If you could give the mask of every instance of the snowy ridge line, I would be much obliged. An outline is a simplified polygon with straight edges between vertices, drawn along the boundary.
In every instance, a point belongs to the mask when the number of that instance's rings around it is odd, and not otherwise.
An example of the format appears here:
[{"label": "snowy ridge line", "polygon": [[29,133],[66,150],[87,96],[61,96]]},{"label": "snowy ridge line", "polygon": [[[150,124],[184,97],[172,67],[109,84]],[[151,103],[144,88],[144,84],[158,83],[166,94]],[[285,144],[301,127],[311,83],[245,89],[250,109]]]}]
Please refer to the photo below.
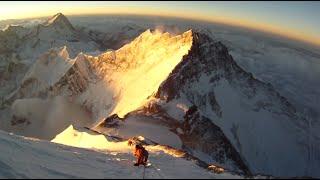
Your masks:
[{"label": "snowy ridge line", "polygon": [[[293,177],[295,176],[290,177],[282,176],[274,176],[269,174],[259,173],[255,174],[248,171],[245,173],[239,173],[232,171],[230,171],[225,168],[221,166],[215,166],[218,168],[223,168],[225,173],[226,172],[235,175],[244,176],[244,178],[252,179],[257,178],[261,178],[272,179],[276,178],[283,179],[316,179],[309,176],[301,176]],[[187,160],[195,162],[199,167],[210,170],[214,172],[216,170],[210,168],[211,165],[192,155],[191,155],[185,151],[176,149],[170,146],[166,145],[161,145],[149,139],[144,137],[146,140],[151,142],[156,145],[161,146],[168,150],[169,151],[175,150],[176,151],[182,152],[185,154],[180,158],[183,158]],[[177,120],[170,116],[164,111],[156,112],[151,112],[149,111],[151,110],[146,107],[142,107],[142,108],[128,114],[126,115],[128,116],[131,114],[142,112],[152,114],[155,118],[159,118],[164,120],[168,122],[168,123],[172,123]],[[146,145],[150,145],[150,142],[149,144],[145,141],[141,143],[143,143]],[[135,139],[139,140],[138,138]]]},{"label": "snowy ridge line", "polygon": [[109,135],[111,134],[106,134],[98,131],[90,128],[88,127],[83,127],[88,130],[89,130],[98,134],[104,135],[113,139],[117,141],[118,142],[122,141],[126,141],[126,139],[120,137]]},{"label": "snowy ridge line", "polygon": [[[116,113],[121,117],[138,107],[157,89],[159,84],[164,80],[171,70],[181,59],[181,57],[187,53],[191,45],[192,39],[192,34],[191,30],[177,36],[172,35],[148,29],[134,40],[115,51],[108,51],[97,56],[93,56],[80,53],[73,58],[69,58],[63,54],[70,54],[69,49],[64,51],[57,49],[51,54],[47,52],[33,64],[33,68],[29,70],[30,74],[37,75],[40,71],[42,75],[26,78],[25,77],[15,91],[5,98],[5,104],[12,104],[16,99],[29,98],[50,98],[60,95],[72,99],[88,109],[92,115],[95,122],[93,126],[99,125],[101,118],[111,114]],[[107,92],[110,94],[98,98],[91,95],[93,91],[102,94]],[[142,84],[148,81],[152,81],[152,83],[147,83],[149,88],[143,88]],[[140,76],[140,72],[146,72],[149,76]],[[54,80],[50,85],[47,82],[53,76]],[[109,108],[101,108],[102,104],[107,104]],[[42,71],[43,68],[47,68],[53,71]],[[167,50],[171,53],[163,54],[163,50]],[[144,51],[145,47],[149,47],[148,51]],[[67,63],[72,59],[73,64]],[[59,71],[59,69],[65,69],[66,71]],[[126,92],[121,90],[126,88]],[[159,47],[164,47],[164,49],[158,48]],[[163,68],[166,71],[162,72]],[[137,51],[142,53],[135,53]]]},{"label": "snowy ridge line", "polygon": [[[165,127],[167,127],[169,131],[175,134],[180,139],[182,144],[179,146],[174,145],[168,142],[161,142],[161,144],[169,145],[172,148],[180,149],[181,148],[193,156],[205,161],[208,164],[214,164],[218,166],[233,172],[237,172],[240,174],[244,173],[248,175],[252,174],[245,164],[240,164],[239,159],[233,158],[236,157],[230,149],[230,144],[224,140],[218,140],[218,136],[214,136],[212,140],[208,139],[207,141],[210,142],[214,141],[217,144],[222,147],[227,149],[225,151],[231,152],[227,156],[229,162],[223,161],[216,161],[218,160],[208,161],[203,159],[204,157],[197,155],[199,154],[194,154],[192,147],[188,146],[189,140],[188,140],[192,134],[185,134],[186,126],[185,128],[186,123],[181,123],[181,120],[177,119],[169,115],[165,110],[154,103],[152,103],[140,108],[135,111],[131,112],[127,115],[125,119],[129,121],[131,120],[130,117],[136,116],[139,118],[144,118],[151,117],[156,121],[160,121],[155,124],[160,123]],[[203,125],[209,129],[213,128],[213,131],[218,131],[217,127]],[[218,150],[213,149],[209,152],[215,153],[220,152],[219,148]],[[238,167],[234,169],[234,166],[230,165],[230,161],[238,164],[233,164]],[[114,120],[110,122],[113,128],[113,124],[117,124]],[[119,121],[120,124],[122,124],[118,118],[116,118],[116,121]],[[150,137],[145,134],[144,137]],[[104,125],[107,127],[109,124]],[[220,143],[223,142],[223,145]],[[197,137],[194,138],[197,139]],[[223,137],[220,138],[223,139]],[[208,143],[211,144],[213,143]]]},{"label": "snowy ridge line", "polygon": [[[255,79],[253,75],[240,67],[229,53],[228,48],[219,41],[216,41],[204,34],[195,32],[193,44],[188,56],[184,56],[184,60],[179,63],[168,77],[164,83],[163,81],[155,98],[161,99],[155,102],[161,107],[166,110],[168,114],[182,121],[184,112],[179,106],[183,104],[188,107],[195,105],[199,108],[199,113],[194,115],[194,117],[187,121],[186,126],[190,121],[193,126],[189,126],[191,135],[205,135],[207,131],[206,126],[200,125],[211,121],[216,126],[220,128],[240,156],[242,161],[246,163],[251,172],[256,174],[261,173],[271,174],[274,176],[300,177],[305,175],[304,168],[310,163],[318,164],[316,159],[310,160],[306,158],[306,153],[307,146],[303,145],[306,140],[307,125],[304,117],[290,102],[279,93],[269,84]],[[210,152],[210,148],[215,149],[215,145],[206,149]],[[309,174],[314,177],[317,171],[313,171],[314,175]],[[288,151],[290,148],[290,153],[281,153]],[[267,130],[272,128],[272,132]]]},{"label": "snowy ridge line", "polygon": [[114,136],[100,132],[100,131],[92,129],[88,127],[83,127],[86,129],[95,133],[103,135],[111,138],[117,141],[117,142],[124,141],[128,141],[130,140],[134,142],[134,144],[139,143],[144,145],[145,146],[156,146],[160,147],[163,151],[171,155],[174,155],[189,161],[193,162],[200,167],[212,172],[219,174],[222,173],[228,173],[234,175],[243,176],[246,178],[252,178],[254,177],[249,171],[245,173],[238,173],[231,171],[227,170],[223,167],[217,165],[209,164],[181,149],[177,149],[168,145],[162,145],[148,138],[145,137],[144,136],[142,140],[140,137],[133,137],[129,139],[123,138],[116,136]]},{"label": "snowy ridge line", "polygon": [[[1,156],[0,161],[1,166],[0,171],[0,179],[5,178],[22,178],[26,179],[51,178],[57,179],[62,178],[70,178],[74,179],[89,178],[108,179],[129,178],[140,179],[142,174],[141,167],[140,169],[132,166],[131,160],[133,160],[131,153],[127,152],[119,153],[118,152],[100,151],[93,149],[88,149],[68,146],[61,144],[52,143],[47,141],[24,137],[0,131]],[[154,153],[156,160],[157,158],[160,162],[171,161],[177,162],[184,167],[176,167],[180,169],[179,174],[175,174],[171,169],[165,168],[165,164],[160,164],[159,168],[163,171],[162,175],[166,177],[166,173],[169,173],[168,177],[173,177],[171,178],[187,176],[183,172],[184,168],[189,168],[194,171],[197,175],[193,174],[194,179],[195,177],[203,175],[207,178],[212,178],[215,176],[219,176],[212,173],[205,173],[206,171],[192,163],[191,163],[179,158],[171,158],[170,155],[161,152],[160,155]],[[159,178],[153,170],[146,170],[146,178]],[[221,176],[230,176],[227,174],[223,174]],[[120,174],[117,170],[121,169]]]},{"label": "snowy ridge line", "polygon": [[[150,115],[155,118],[159,119],[170,127],[171,127],[170,131],[174,133],[181,138],[179,133],[177,131],[177,127],[178,129],[182,126],[178,119],[176,119],[168,114],[165,110],[158,106],[152,107],[154,104],[150,106],[140,107],[142,108],[138,109],[126,115],[128,116],[141,113],[143,114]],[[182,151],[186,154],[185,159],[196,161],[198,165],[206,169],[211,167],[212,163],[207,163],[199,158],[195,157],[197,156],[192,155],[185,150],[180,150],[178,151]],[[253,173],[246,167],[243,167],[239,169],[244,173],[233,171],[231,170],[227,170],[228,173],[232,173],[235,175],[244,175],[248,177],[253,177]],[[217,168],[223,168],[225,172],[227,168],[228,169],[230,169],[229,168],[221,164],[219,165],[213,165]],[[162,145],[171,149],[177,149],[171,146],[167,145]],[[154,144],[161,145],[157,143],[153,141]]]}]

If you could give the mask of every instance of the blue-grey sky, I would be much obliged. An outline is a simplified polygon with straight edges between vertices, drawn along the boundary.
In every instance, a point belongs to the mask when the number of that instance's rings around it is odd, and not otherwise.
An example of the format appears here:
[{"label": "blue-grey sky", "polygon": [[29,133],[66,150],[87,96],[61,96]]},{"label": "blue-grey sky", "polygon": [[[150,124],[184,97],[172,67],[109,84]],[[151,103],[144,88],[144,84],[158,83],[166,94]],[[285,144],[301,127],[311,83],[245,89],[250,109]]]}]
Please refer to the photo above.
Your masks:
[{"label": "blue-grey sky", "polygon": [[91,14],[118,13],[147,14],[175,16],[205,20],[245,26],[262,30],[276,32],[280,34],[311,41],[320,45],[320,2],[314,1],[283,1],[279,2],[261,1],[235,1],[231,2],[207,1],[172,1],[168,2],[164,1],[122,1],[118,2],[112,1],[70,1],[28,2],[18,1],[14,2],[10,1],[0,1],[0,19],[10,19],[27,17],[48,16],[61,12],[67,15],[76,14]]}]

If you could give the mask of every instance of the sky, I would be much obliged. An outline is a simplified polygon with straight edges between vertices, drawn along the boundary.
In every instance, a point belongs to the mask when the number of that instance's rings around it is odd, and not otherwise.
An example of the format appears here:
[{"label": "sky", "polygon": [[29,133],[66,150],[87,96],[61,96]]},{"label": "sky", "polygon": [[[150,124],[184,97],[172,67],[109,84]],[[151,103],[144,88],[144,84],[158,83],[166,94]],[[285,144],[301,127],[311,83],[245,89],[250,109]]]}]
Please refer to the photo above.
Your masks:
[{"label": "sky", "polygon": [[188,18],[208,21],[240,26],[247,27],[277,34],[315,44],[320,45],[320,2],[314,1],[283,1],[279,2],[261,1],[235,1],[231,2],[207,1],[140,1],[73,1],[50,1],[46,2],[28,1],[0,1],[0,20],[47,16],[51,16],[59,12],[68,15],[95,14],[127,14],[150,15],[156,15]]}]

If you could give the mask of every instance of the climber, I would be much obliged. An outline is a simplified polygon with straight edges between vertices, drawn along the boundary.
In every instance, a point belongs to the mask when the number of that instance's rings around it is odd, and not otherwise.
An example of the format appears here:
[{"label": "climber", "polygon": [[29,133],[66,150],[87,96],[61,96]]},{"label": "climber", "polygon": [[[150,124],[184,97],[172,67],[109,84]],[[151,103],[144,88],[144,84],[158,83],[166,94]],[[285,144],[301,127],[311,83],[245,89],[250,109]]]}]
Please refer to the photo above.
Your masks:
[{"label": "climber", "polygon": [[148,156],[148,152],[142,145],[138,144],[136,146],[135,144],[134,155],[137,159],[137,162],[133,165],[136,166],[142,165],[146,166],[147,164]]}]

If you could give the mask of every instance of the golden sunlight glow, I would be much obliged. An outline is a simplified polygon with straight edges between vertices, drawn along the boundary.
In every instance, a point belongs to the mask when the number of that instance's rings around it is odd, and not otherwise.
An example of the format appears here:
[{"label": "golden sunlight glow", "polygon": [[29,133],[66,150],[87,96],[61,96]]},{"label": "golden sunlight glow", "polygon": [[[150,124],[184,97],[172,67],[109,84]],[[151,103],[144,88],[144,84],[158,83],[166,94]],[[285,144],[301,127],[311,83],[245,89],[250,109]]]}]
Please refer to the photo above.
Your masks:
[{"label": "golden sunlight glow", "polygon": [[49,8],[47,6],[39,4],[39,6],[26,8],[21,6],[16,6],[8,8],[4,6],[0,8],[0,19],[25,18],[29,18],[42,17],[49,16],[58,12],[61,12],[66,15],[103,15],[112,14],[135,15],[143,15],[169,17],[174,17],[206,21],[210,22],[249,28],[251,29],[258,30],[265,32],[269,32],[280,35],[285,37],[302,41],[307,42],[313,44],[320,45],[320,38],[316,37],[310,33],[300,32],[295,29],[291,29],[285,28],[281,26],[270,25],[262,22],[243,19],[237,18],[226,16],[221,16],[221,14],[215,13],[208,15],[204,13],[194,13],[168,10],[155,7],[150,7],[146,8],[131,6],[112,6],[108,7],[104,6],[95,6],[94,9],[88,7],[78,6],[53,6]]},{"label": "golden sunlight glow", "polygon": [[[116,52],[119,59],[123,59],[127,58],[127,62],[133,62],[134,64],[128,64],[129,68],[124,72],[119,72],[119,74],[115,74],[115,82],[122,82],[118,84],[115,84],[115,88],[122,92],[119,98],[119,102],[111,114],[116,113],[121,117],[143,105],[144,100],[148,99],[149,96],[156,92],[161,83],[165,80],[176,65],[181,61],[183,56],[187,54],[192,44],[192,32],[190,31],[178,36],[173,36],[168,33],[163,34],[159,31],[154,32],[152,36],[150,31],[146,31],[141,38],[134,41],[128,46],[125,46]],[[129,58],[128,58],[127,54],[135,54]]]},{"label": "golden sunlight glow", "polygon": [[72,3],[61,5],[51,5],[47,3],[39,3],[35,6],[29,3],[20,6],[19,3],[10,6],[5,4],[0,6],[0,20],[5,19],[30,18],[50,16],[59,12],[60,12],[66,15],[101,15],[106,14],[141,15],[147,15],[169,17],[187,18],[188,19],[201,20],[211,22],[220,23],[248,28],[276,34],[289,38],[307,42],[313,44],[320,45],[320,38],[315,34],[305,32],[312,32],[308,29],[305,31],[294,29],[285,28],[285,26],[280,25],[278,26],[269,24],[259,21],[259,19],[255,20],[242,19],[231,12],[221,15],[221,11],[217,12],[214,11],[209,13],[201,12],[196,13],[187,11],[175,11],[171,8],[167,9],[159,6],[135,6],[126,4],[118,5],[114,2],[110,2],[108,6],[104,5],[99,5],[99,3],[95,3],[85,6],[86,2],[83,6],[73,5]]},{"label": "golden sunlight glow", "polygon": [[[103,84],[95,84],[92,91],[85,93],[84,97],[90,97],[89,94],[105,94],[105,101],[103,101],[103,97],[100,97],[95,100],[90,100],[86,99],[86,102],[95,102],[99,101],[101,105],[106,104],[110,104],[110,108],[102,108],[100,107],[94,108],[103,111],[94,113],[99,115],[94,118],[98,119],[94,126],[100,125],[104,118],[115,113],[120,117],[124,117],[128,113],[137,109],[145,104],[149,97],[155,93],[162,82],[167,78],[170,73],[188,52],[192,45],[193,38],[191,30],[176,36],[168,33],[164,33],[159,30],[152,32],[148,30],[130,43],[115,51],[109,51],[97,57],[87,57],[90,63],[91,68],[95,70],[100,77],[104,77]],[[94,106],[93,104],[88,104],[89,107]]]},{"label": "golden sunlight glow", "polygon": [[254,30],[258,30],[263,32],[276,34],[291,39],[293,39],[309,43],[316,45],[320,45],[320,38],[317,38],[312,35],[308,33],[298,31],[282,27],[266,24],[262,22],[245,20],[246,19],[235,19],[230,17],[220,16],[208,16],[200,14],[194,15],[187,14],[183,15],[175,13],[173,15],[171,12],[170,16],[175,17],[181,18],[181,17],[189,19],[204,21],[215,23],[217,23],[234,26],[248,28]]},{"label": "golden sunlight glow", "polygon": [[114,142],[108,141],[106,137],[104,135],[98,134],[89,133],[85,131],[82,132],[77,130],[71,125],[69,127],[55,137],[51,142],[62,144],[75,147],[84,148],[89,148],[105,150],[121,152],[124,151],[130,151],[130,147],[127,145],[127,141],[121,142]]},{"label": "golden sunlight glow", "polygon": [[[129,146],[128,141],[116,142],[108,141],[104,135],[91,133],[87,131],[82,131],[76,130],[71,124],[68,128],[61,133],[57,135],[55,139],[51,140],[51,142],[71,146],[81,148],[92,149],[111,152],[122,153],[132,153],[134,146]],[[156,153],[163,152],[174,157],[180,157],[178,158],[184,157],[186,153],[183,151],[172,148],[167,146],[159,145],[151,146],[153,145],[149,145],[144,147],[151,153]],[[145,139],[142,137],[138,138],[143,141]]]}]

